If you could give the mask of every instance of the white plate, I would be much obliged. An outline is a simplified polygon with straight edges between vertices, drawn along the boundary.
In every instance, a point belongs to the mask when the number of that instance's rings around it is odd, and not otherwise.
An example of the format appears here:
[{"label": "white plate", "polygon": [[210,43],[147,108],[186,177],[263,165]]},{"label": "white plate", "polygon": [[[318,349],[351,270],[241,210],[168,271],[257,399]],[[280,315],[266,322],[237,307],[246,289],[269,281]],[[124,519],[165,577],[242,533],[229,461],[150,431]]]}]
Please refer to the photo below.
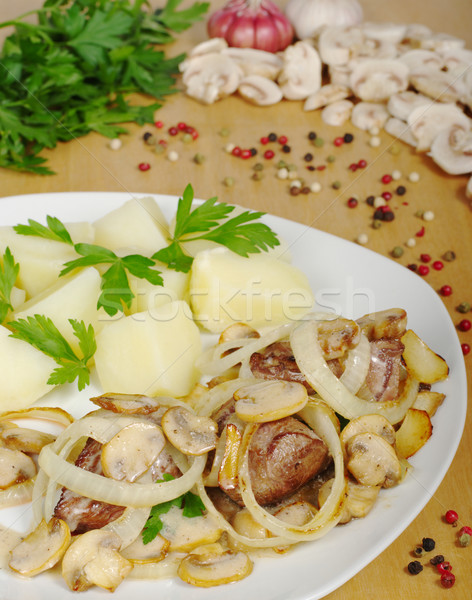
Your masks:
[{"label": "white plate", "polygon": [[[333,236],[281,218],[266,216],[265,221],[289,242],[294,262],[308,275],[320,309],[340,312],[348,317],[357,317],[367,312],[393,307],[403,307],[408,311],[409,324],[431,347],[446,359],[450,367],[450,377],[434,388],[447,394],[447,398],[433,419],[434,435],[411,461],[415,469],[400,486],[381,492],[380,499],[368,517],[334,529],[323,539],[300,546],[283,557],[257,559],[252,575],[240,582],[221,588],[198,589],[176,580],[152,582],[124,581],[113,595],[114,600],[123,600],[134,596],[143,600],[220,600],[223,593],[225,600],[255,599],[262,600],[317,600],[342,585],[382,552],[411,522],[431,498],[442,480],[454,456],[462,434],[467,406],[465,366],[456,331],[442,302],[435,291],[418,276],[390,260],[359,246]],[[64,221],[94,220],[129,199],[131,195],[120,193],[59,193],[0,198],[0,223],[13,225],[31,218],[45,222],[46,215],[56,216]],[[4,571],[0,571],[0,600],[58,600],[73,596],[60,577],[45,573],[31,580],[22,579]],[[88,410],[87,397],[100,391],[94,386],[79,393],[71,389],[54,390],[42,404],[55,405],[59,404],[77,416]],[[0,522],[21,532],[28,529],[30,514],[27,508],[2,510]],[[156,196],[166,215],[171,218],[175,211],[177,198],[168,196]],[[103,590],[91,589],[83,596],[89,600],[105,598]]]}]

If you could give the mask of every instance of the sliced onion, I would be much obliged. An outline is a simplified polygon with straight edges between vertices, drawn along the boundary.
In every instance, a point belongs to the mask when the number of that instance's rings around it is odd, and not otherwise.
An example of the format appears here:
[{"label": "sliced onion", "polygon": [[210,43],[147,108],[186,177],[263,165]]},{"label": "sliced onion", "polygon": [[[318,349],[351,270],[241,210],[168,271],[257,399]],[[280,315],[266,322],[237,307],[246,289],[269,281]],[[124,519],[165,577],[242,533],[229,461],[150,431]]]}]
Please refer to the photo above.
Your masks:
[{"label": "sliced onion", "polygon": [[137,509],[127,508],[120,517],[103,526],[102,529],[112,531],[117,534],[118,534],[122,541],[120,548],[121,551],[135,541],[140,534],[146,523],[150,513],[150,507]]},{"label": "sliced onion", "polygon": [[32,478],[26,480],[18,484],[14,484],[3,490],[0,490],[0,508],[3,508],[15,506],[31,501],[33,496],[33,489],[37,475]]},{"label": "sliced onion", "polygon": [[273,534],[291,540],[291,543],[318,539],[323,536],[337,524],[341,517],[345,493],[344,463],[342,450],[337,430],[333,423],[329,408],[317,399],[310,401],[298,414],[325,442],[334,461],[335,475],[331,491],[326,501],[313,518],[305,524],[300,526],[290,525],[271,514],[256,502],[251,483],[249,472],[249,447],[252,437],[260,425],[250,425],[246,427],[242,445],[242,455],[239,473],[239,479],[241,495],[245,505],[252,515],[254,519]]},{"label": "sliced onion", "polygon": [[224,382],[208,390],[208,392],[201,397],[196,408],[197,415],[205,416],[210,416],[232,397],[235,391],[243,386],[252,384],[257,380],[253,377],[248,379],[239,378],[227,381]]},{"label": "sliced onion", "polygon": [[347,389],[354,394],[356,394],[364,382],[369,370],[371,354],[370,344],[364,333],[361,334],[360,340],[356,347],[351,349],[345,362],[345,367],[340,379]]},{"label": "sliced onion", "polygon": [[290,337],[290,341],[293,353],[298,366],[309,384],[325,401],[332,409],[346,418],[351,419],[368,414],[382,414],[393,424],[400,422],[404,417],[407,411],[413,404],[417,396],[419,383],[409,372],[401,396],[396,400],[381,402],[377,402],[361,399],[350,391],[334,374],[330,369],[325,360],[317,336],[317,324],[314,320],[304,322],[294,329]]},{"label": "sliced onion", "polygon": [[181,561],[188,554],[186,553],[171,552],[161,560],[156,562],[142,563],[133,563],[133,569],[127,577],[129,579],[155,579],[172,578],[177,576],[177,570]]},{"label": "sliced onion", "polygon": [[146,508],[173,499],[185,493],[191,489],[201,475],[205,466],[206,455],[191,458],[188,470],[180,477],[167,482],[144,484],[113,480],[98,474],[91,472],[69,463],[63,458],[57,455],[49,445],[42,450],[39,459],[40,466],[55,483],[64,486],[74,492],[86,497],[111,504],[136,508]]}]

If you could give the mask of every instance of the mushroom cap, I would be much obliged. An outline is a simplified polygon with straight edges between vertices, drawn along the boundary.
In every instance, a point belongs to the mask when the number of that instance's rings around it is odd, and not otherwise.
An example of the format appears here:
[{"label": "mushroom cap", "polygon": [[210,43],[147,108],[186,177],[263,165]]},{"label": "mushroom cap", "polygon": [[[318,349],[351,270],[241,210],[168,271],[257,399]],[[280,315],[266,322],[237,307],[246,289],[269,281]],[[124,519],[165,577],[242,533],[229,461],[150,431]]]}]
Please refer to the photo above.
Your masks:
[{"label": "mushroom cap", "polygon": [[306,41],[299,41],[285,50],[283,54],[283,68],[278,78],[278,82],[281,88],[283,94],[287,99],[296,100],[304,99],[318,90],[321,86],[321,60],[317,51],[311,44]]},{"label": "mushroom cap", "polygon": [[236,415],[245,422],[263,423],[277,420],[295,414],[305,406],[308,400],[307,390],[303,384],[297,382],[281,380],[265,380],[239,388],[234,394]]},{"label": "mushroom cap", "polygon": [[161,424],[164,432],[168,440],[179,450],[184,454],[198,456],[208,452],[216,447],[218,427],[216,422],[212,419],[208,417],[198,416],[187,408],[180,406],[176,406],[167,410],[162,417]]},{"label": "mushroom cap", "polygon": [[363,432],[352,436],[347,442],[346,446],[346,450],[348,458],[347,468],[357,481],[363,485],[376,486],[391,487],[400,481],[401,474],[401,468],[399,460],[392,446],[382,436],[369,432]]},{"label": "mushroom cap", "polygon": [[448,129],[441,131],[434,140],[431,146],[430,155],[436,164],[446,172],[453,175],[472,173],[472,132],[465,132],[461,127],[453,126]]},{"label": "mushroom cap", "polygon": [[238,91],[241,96],[254,104],[261,106],[267,106],[275,104],[281,101],[283,97],[282,89],[272,80],[257,74],[244,77],[239,84]]},{"label": "mushroom cap", "polygon": [[369,102],[365,102],[361,101],[354,106],[352,110],[351,119],[353,125],[363,130],[367,131],[374,127],[382,128],[389,117],[389,113],[384,104]]},{"label": "mushroom cap", "polygon": [[462,129],[467,132],[470,128],[470,119],[455,104],[447,103],[433,103],[429,105],[419,106],[409,114],[407,122],[410,128],[411,132],[417,140],[417,151],[425,151],[429,149],[435,138],[440,132],[454,126]]},{"label": "mushroom cap", "polygon": [[350,86],[358,97],[362,100],[372,101],[376,102],[386,100],[393,94],[407,89],[408,83],[409,68],[398,60],[388,59],[368,59],[360,61],[353,65],[352,72],[350,76]]}]

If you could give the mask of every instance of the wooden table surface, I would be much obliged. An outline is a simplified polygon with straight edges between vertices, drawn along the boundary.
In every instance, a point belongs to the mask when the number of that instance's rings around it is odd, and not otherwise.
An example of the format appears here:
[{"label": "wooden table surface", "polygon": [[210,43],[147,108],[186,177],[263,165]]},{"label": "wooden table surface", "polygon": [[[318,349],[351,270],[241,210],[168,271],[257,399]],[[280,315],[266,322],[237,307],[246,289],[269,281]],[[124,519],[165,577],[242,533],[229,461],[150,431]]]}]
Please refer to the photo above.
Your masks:
[{"label": "wooden table surface", "polygon": [[[303,112],[301,102],[284,102],[271,108],[258,108],[234,96],[211,106],[203,106],[179,93],[168,99],[156,115],[168,127],[182,120],[196,127],[201,135],[197,141],[186,145],[172,138],[169,148],[179,152],[180,159],[175,163],[153,153],[141,138],[144,132],[154,128],[131,126],[120,151],[110,150],[106,139],[93,134],[45,152],[56,175],[40,176],[2,171],[0,175],[0,195],[72,191],[106,191],[181,194],[186,183],[192,182],[197,197],[205,198],[215,195],[222,200],[273,213],[352,240],[362,233],[369,235],[367,247],[389,258],[393,247],[399,245],[406,249],[400,264],[419,263],[419,253],[429,253],[435,260],[451,249],[457,254],[457,260],[446,264],[442,271],[431,271],[426,279],[436,291],[445,283],[453,287],[453,294],[443,299],[454,324],[464,317],[454,308],[462,301],[472,301],[472,204],[465,196],[466,176],[446,176],[425,156],[419,156],[403,143],[399,155],[391,154],[392,137],[381,134],[381,146],[374,149],[368,145],[368,135],[345,125],[341,134],[350,129],[355,135],[355,142],[339,150],[331,142],[341,130],[334,128],[324,150],[338,158],[326,170],[313,175],[304,169],[302,156],[310,149],[306,136],[310,130],[328,130],[321,124],[319,112]],[[447,509],[453,508],[460,514],[461,524],[472,524],[472,487],[471,482],[472,420],[470,411],[458,452],[444,480],[426,507],[401,536],[376,559],[341,588],[329,595],[330,600],[360,600],[365,598],[415,600],[419,598],[470,598],[472,586],[471,548],[460,548],[455,542],[455,531],[442,522],[441,517]],[[432,0],[428,2],[362,0],[366,20],[426,24],[435,31],[449,33],[465,39],[467,47],[472,48],[472,2],[468,0]],[[259,146],[258,139],[272,131],[289,136],[292,149],[290,160],[301,169],[307,182],[318,180],[323,186],[321,193],[295,196],[288,194],[287,183],[275,178],[275,168],[266,167],[262,181],[253,181],[251,167],[258,160],[242,161],[230,156],[222,149],[229,141],[243,147]],[[454,589],[442,590],[438,577],[427,571],[414,578],[404,569],[412,558],[410,552],[425,535],[435,538],[439,549],[453,564],[457,580]],[[379,182],[381,176],[398,168],[404,175],[407,206],[397,201],[396,219],[376,230],[371,227],[372,211],[363,200],[370,194],[376,195],[385,189]],[[181,36],[168,52],[175,54],[207,38],[203,22]],[[17,0],[0,4],[1,21],[41,4],[36,0]],[[362,158],[368,162],[368,168],[359,176],[346,169],[351,162]],[[403,244],[423,226],[426,232],[415,248],[409,249]],[[432,210],[436,218],[427,224],[414,214],[419,210]],[[346,199],[355,193],[362,200],[356,209],[346,208]],[[406,181],[406,174],[416,170],[422,179],[415,184]],[[472,353],[465,358],[470,388]],[[137,167],[143,160],[151,163],[151,169],[143,173]],[[459,334],[460,341],[472,344],[471,332]],[[228,188],[222,184],[224,177],[233,177],[235,186]],[[197,151],[206,157],[202,165],[192,160]],[[223,127],[229,129],[230,135],[224,139],[219,133]],[[330,185],[337,179],[342,183],[337,191]],[[222,4],[214,1],[212,8]]]}]

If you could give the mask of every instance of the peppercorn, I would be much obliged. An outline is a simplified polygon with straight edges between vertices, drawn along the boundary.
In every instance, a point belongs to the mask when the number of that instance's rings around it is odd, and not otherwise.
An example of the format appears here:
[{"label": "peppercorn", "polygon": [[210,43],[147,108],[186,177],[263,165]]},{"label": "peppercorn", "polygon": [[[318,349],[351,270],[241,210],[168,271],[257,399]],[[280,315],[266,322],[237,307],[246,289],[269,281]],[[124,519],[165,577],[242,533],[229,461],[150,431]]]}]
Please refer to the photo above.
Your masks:
[{"label": "peppercorn", "polygon": [[253,170],[256,171],[262,171],[264,169],[264,165],[261,163],[257,163],[253,166]]},{"label": "peppercorn", "polygon": [[441,563],[445,560],[443,555],[437,555],[430,559],[430,564],[434,566],[435,566]]},{"label": "peppercorn", "polygon": [[436,565],[437,571],[442,574],[443,573],[451,572],[452,568],[451,564],[447,561],[444,561],[437,564]]},{"label": "peppercorn", "polygon": [[265,145],[269,143],[269,138],[266,136],[264,136],[260,138],[260,143],[263,145]]},{"label": "peppercorn", "polygon": [[443,255],[443,259],[447,261],[447,262],[451,262],[455,260],[456,259],[456,255],[454,251],[448,251]]},{"label": "peppercorn", "polygon": [[366,198],[366,203],[370,206],[374,206],[375,196],[371,195]]},{"label": "peppercorn", "polygon": [[305,194],[311,193],[310,192],[310,188],[308,186],[304,186],[300,189],[300,193]]},{"label": "peppercorn", "polygon": [[149,163],[147,163],[143,162],[138,165],[139,170],[144,172],[145,171],[149,170],[151,167]]},{"label": "peppercorn", "polygon": [[434,269],[438,271],[443,269],[444,265],[441,260],[436,260],[438,261],[434,261],[432,265]]},{"label": "peppercorn", "polygon": [[420,260],[424,263],[428,263],[431,261],[431,257],[430,255],[426,253],[422,253],[420,256]]},{"label": "peppercorn", "polygon": [[413,552],[415,556],[420,557],[422,557],[425,551],[422,546],[416,546]]},{"label": "peppercorn", "polygon": [[393,211],[389,210],[388,211],[384,211],[382,220],[389,222],[393,221],[395,217]]},{"label": "peppercorn", "polygon": [[234,179],[231,177],[228,176],[223,179],[223,184],[227,187],[232,187],[234,184]]},{"label": "peppercorn", "polygon": [[421,276],[425,276],[429,274],[429,267],[425,265],[420,265],[418,268],[418,272]]},{"label": "peppercorn", "polygon": [[382,224],[383,223],[379,220],[374,220],[372,224],[372,228],[374,229],[378,229],[381,228]]},{"label": "peppercorn", "polygon": [[316,169],[316,167],[312,165],[307,165],[307,170],[311,171],[315,171]]},{"label": "peppercorn", "polygon": [[316,132],[312,131],[311,130],[308,134],[308,139],[311,141],[315,140],[317,137],[317,136]]},{"label": "peppercorn", "polygon": [[340,181],[338,180],[337,180],[332,183],[332,188],[338,190],[336,189],[340,189],[342,185]]},{"label": "peppercorn", "polygon": [[321,138],[317,137],[314,139],[314,143],[315,147],[322,147],[324,144],[324,140]]},{"label": "peppercorn", "polygon": [[435,543],[434,539],[430,538],[423,538],[422,541],[422,545],[423,549],[427,552],[434,550],[436,544]]},{"label": "peppercorn", "polygon": [[357,164],[358,168],[365,168],[367,165],[367,161],[364,159],[360,159]]},{"label": "peppercorn", "polygon": [[472,325],[471,321],[467,319],[462,319],[458,325],[458,329],[463,332],[467,332],[471,329]]},{"label": "peppercorn", "polygon": [[408,570],[410,574],[415,575],[419,574],[423,569],[423,568],[422,564],[418,561],[413,561],[408,564]]},{"label": "peppercorn", "polygon": [[471,349],[469,344],[465,343],[462,343],[461,345],[461,349],[464,356],[468,355],[469,354]]},{"label": "peppercorn", "polygon": [[357,207],[358,203],[358,202],[357,198],[353,197],[350,197],[347,202],[347,206],[350,208],[354,208]]},{"label": "peppercorn", "polygon": [[283,135],[278,138],[278,142],[282,145],[284,145],[286,144],[288,140],[287,136]]},{"label": "peppercorn", "polygon": [[313,160],[313,155],[310,153],[306,153],[303,158],[305,160],[303,161],[309,162]]},{"label": "peppercorn", "polygon": [[184,133],[183,137],[182,138],[182,142],[186,144],[192,142],[193,140],[193,136],[189,133]]},{"label": "peppercorn", "polygon": [[376,220],[383,220],[385,212],[380,209],[382,208],[378,208],[374,213],[373,217],[375,221]]},{"label": "peppercorn", "polygon": [[392,253],[391,253],[394,258],[400,258],[404,253],[403,247],[397,246],[393,248]]},{"label": "peppercorn", "polygon": [[193,161],[197,164],[203,164],[205,161],[205,156],[203,155],[204,154],[198,153],[193,157]]},{"label": "peppercorn", "polygon": [[328,163],[332,163],[335,162],[336,158],[334,157],[336,156],[330,155],[328,156],[327,156],[326,160]]},{"label": "peppercorn", "polygon": [[471,306],[470,303],[466,302],[461,302],[457,307],[457,311],[461,313],[465,314],[471,310]]},{"label": "peppercorn", "polygon": [[150,132],[145,132],[143,135],[143,139],[146,143],[152,136],[152,133]]},{"label": "peppercorn", "polygon": [[397,187],[396,190],[397,195],[402,196],[406,193],[406,187],[401,185]]},{"label": "peppercorn", "polygon": [[270,133],[267,137],[270,142],[273,142],[277,140],[277,135],[274,133]]},{"label": "peppercorn", "polygon": [[297,186],[291,186],[290,189],[290,194],[293,196],[297,196],[300,192],[300,188]]},{"label": "peppercorn", "polygon": [[178,130],[177,127],[170,127],[168,130],[169,135],[174,136],[176,136],[178,134]]},{"label": "peppercorn", "polygon": [[255,156],[257,153],[257,149],[253,147],[251,148],[250,149],[251,156]]},{"label": "peppercorn", "polygon": [[442,573],[440,581],[441,581],[441,585],[445,588],[450,588],[454,585],[455,581],[455,576],[454,574],[449,572],[450,573]]},{"label": "peppercorn", "polygon": [[452,524],[453,526],[457,526],[457,522],[459,518],[457,512],[453,510],[449,510],[445,513],[444,518],[447,524]]},{"label": "peppercorn", "polygon": [[219,135],[222,137],[228,137],[230,133],[230,130],[227,128],[223,128],[219,131]]},{"label": "peppercorn", "polygon": [[264,158],[268,159],[272,159],[274,157],[275,153],[271,150],[266,150],[264,153]]},{"label": "peppercorn", "polygon": [[390,174],[384,174],[381,179],[382,183],[387,184],[391,182],[392,180],[392,178]]},{"label": "peppercorn", "polygon": [[451,286],[447,285],[443,285],[440,289],[440,291],[441,295],[446,296],[446,297],[451,295],[452,294],[452,290]]},{"label": "peppercorn", "polygon": [[346,133],[343,137],[345,143],[350,143],[354,140],[354,136],[350,133]]},{"label": "peppercorn", "polygon": [[416,264],[412,263],[407,265],[407,268],[412,271],[415,272],[417,271],[418,267]]},{"label": "peppercorn", "polygon": [[336,147],[340,147],[344,142],[344,138],[342,137],[338,137],[334,139],[334,142],[333,142]]},{"label": "peppercorn", "polygon": [[470,545],[471,537],[471,535],[467,533],[463,533],[459,538],[459,543],[461,547],[466,547]]},{"label": "peppercorn", "polygon": [[262,172],[258,171],[255,171],[252,176],[252,178],[254,181],[258,181],[262,180],[264,176]]},{"label": "peppercorn", "polygon": [[282,152],[286,153],[290,153],[291,151],[291,147],[289,145],[285,144],[286,145],[283,145],[281,149],[282,149]]}]

